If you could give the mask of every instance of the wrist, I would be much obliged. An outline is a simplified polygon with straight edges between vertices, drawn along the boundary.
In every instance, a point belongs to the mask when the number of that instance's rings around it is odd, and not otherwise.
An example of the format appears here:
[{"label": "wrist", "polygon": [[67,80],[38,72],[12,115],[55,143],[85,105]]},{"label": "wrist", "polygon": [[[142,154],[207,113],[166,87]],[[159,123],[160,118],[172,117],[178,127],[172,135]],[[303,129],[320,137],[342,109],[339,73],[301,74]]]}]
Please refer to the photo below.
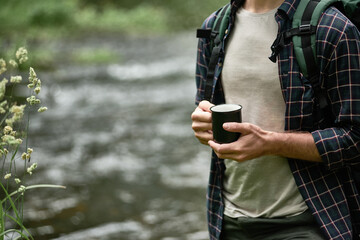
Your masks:
[{"label": "wrist", "polygon": [[282,143],[284,140],[286,136],[282,133],[274,132],[267,132],[266,136],[266,140],[267,146],[265,149],[265,155],[275,155],[282,156],[281,150],[282,148]]}]

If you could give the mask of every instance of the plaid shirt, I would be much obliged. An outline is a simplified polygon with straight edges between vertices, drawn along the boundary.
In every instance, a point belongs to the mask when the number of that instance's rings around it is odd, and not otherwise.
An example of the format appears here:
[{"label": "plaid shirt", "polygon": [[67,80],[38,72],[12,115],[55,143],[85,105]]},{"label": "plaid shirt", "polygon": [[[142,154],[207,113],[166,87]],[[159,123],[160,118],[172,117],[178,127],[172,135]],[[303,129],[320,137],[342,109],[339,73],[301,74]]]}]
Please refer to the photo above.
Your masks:
[{"label": "plaid shirt", "polygon": [[[277,58],[279,69],[279,77],[283,95],[286,104],[285,121],[285,131],[306,131],[311,132],[324,163],[314,163],[293,159],[288,160],[293,175],[300,192],[327,239],[360,239],[360,197],[359,192],[360,186],[356,188],[351,168],[360,165],[360,43],[359,33],[348,19],[343,16],[336,8],[329,8],[323,15],[318,26],[316,35],[317,41],[317,58],[321,76],[322,86],[326,88],[335,118],[332,128],[325,128],[322,124],[324,116],[317,120],[313,113],[313,109],[318,109],[310,82],[301,73],[294,57],[292,41],[285,42],[285,46]],[[217,158],[213,151],[207,197],[207,211],[210,240],[219,239],[221,231],[224,208],[222,196],[222,182],[225,169],[224,161]],[[197,94],[196,99],[197,104],[203,99],[207,69],[211,52],[209,39],[199,39],[196,73]],[[291,28],[291,21],[297,6],[300,0],[285,0],[279,9],[275,16],[280,32]],[[213,91],[213,104],[225,103],[220,77],[224,58],[220,57],[215,73]],[[229,26],[225,35],[224,42],[230,33],[234,22],[234,16],[240,4],[236,0],[231,0],[232,8]],[[203,22],[203,29],[211,28],[217,13],[215,12]]]}]

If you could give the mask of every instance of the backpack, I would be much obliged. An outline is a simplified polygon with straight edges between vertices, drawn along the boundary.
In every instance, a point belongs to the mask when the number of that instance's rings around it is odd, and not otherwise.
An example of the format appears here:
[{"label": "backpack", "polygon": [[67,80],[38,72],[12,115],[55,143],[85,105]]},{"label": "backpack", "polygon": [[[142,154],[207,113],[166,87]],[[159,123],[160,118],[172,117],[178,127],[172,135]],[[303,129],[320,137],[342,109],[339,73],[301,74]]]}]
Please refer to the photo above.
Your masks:
[{"label": "backpack", "polygon": [[[285,40],[291,38],[294,45],[294,53],[302,73],[310,82],[314,91],[315,100],[319,105],[320,111],[314,112],[314,114],[326,114],[323,116],[332,116],[327,96],[326,90],[322,89],[319,76],[319,72],[316,59],[316,36],[315,36],[317,25],[322,14],[329,6],[334,6],[338,9],[354,23],[357,28],[360,29],[360,0],[301,0],[293,18],[291,29],[278,35],[271,47],[272,53],[269,59],[276,63],[276,57],[284,45]],[[212,50],[207,72],[204,99],[212,102],[212,93],[215,69],[219,58],[223,53],[222,48],[222,44],[226,29],[227,29],[231,12],[230,2],[216,12],[216,17],[212,29],[197,29],[197,38],[209,38]],[[360,192],[360,164],[352,166],[353,177]]]}]

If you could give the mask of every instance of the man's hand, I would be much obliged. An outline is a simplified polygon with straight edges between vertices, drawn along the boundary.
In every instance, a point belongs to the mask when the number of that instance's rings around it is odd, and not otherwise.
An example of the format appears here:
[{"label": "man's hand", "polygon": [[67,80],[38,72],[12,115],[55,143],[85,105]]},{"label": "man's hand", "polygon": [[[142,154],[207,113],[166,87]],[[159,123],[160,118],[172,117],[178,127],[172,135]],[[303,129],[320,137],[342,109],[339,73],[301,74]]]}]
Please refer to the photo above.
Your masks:
[{"label": "man's hand", "polygon": [[208,141],[213,140],[212,125],[212,121],[210,107],[214,106],[214,105],[207,101],[201,101],[198,106],[192,114],[191,116],[192,122],[192,128],[194,132],[196,138],[203,144],[208,145]]},{"label": "man's hand", "polygon": [[236,160],[236,161],[241,162],[266,155],[276,155],[284,157],[292,158],[316,162],[322,162],[322,160],[317,149],[311,133],[307,132],[288,132],[280,133],[267,131],[263,130],[257,126],[249,123],[225,123],[223,126],[226,131],[233,132],[240,132],[241,134],[240,138],[235,142],[227,144],[219,144],[211,140],[208,143],[215,152],[219,158]]},{"label": "man's hand", "polygon": [[258,127],[252,124],[246,123],[225,123],[223,126],[226,131],[233,132],[240,132],[241,134],[240,138],[236,141],[228,144],[219,144],[211,140],[208,142],[210,146],[215,152],[219,158],[237,160],[235,161],[241,162],[259,157],[263,155],[269,154],[271,149],[267,149],[267,139],[270,132],[265,131]]}]

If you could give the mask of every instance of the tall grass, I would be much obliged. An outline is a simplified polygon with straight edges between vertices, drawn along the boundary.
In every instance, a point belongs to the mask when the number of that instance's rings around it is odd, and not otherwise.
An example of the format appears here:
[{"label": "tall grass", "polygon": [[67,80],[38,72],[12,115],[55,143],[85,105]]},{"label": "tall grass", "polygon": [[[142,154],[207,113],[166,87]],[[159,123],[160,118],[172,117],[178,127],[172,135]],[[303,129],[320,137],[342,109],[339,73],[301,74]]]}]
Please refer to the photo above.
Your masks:
[{"label": "tall grass", "polygon": [[[37,167],[37,163],[30,162],[33,149],[28,146],[27,133],[29,129],[30,115],[35,110],[42,113],[48,109],[41,105],[41,100],[37,97],[41,91],[41,82],[33,68],[29,68],[28,84],[24,83],[21,75],[15,75],[18,66],[24,64],[28,59],[26,48],[19,48],[16,52],[15,57],[7,61],[0,59],[0,75],[4,78],[0,82],[0,181],[0,240],[9,239],[33,239],[32,235],[23,224],[23,202],[25,192],[32,188],[49,187],[63,188],[63,186],[51,185],[39,185],[27,186],[26,181],[33,173]],[[29,96],[16,96],[15,88],[27,86],[29,92]]]}]

